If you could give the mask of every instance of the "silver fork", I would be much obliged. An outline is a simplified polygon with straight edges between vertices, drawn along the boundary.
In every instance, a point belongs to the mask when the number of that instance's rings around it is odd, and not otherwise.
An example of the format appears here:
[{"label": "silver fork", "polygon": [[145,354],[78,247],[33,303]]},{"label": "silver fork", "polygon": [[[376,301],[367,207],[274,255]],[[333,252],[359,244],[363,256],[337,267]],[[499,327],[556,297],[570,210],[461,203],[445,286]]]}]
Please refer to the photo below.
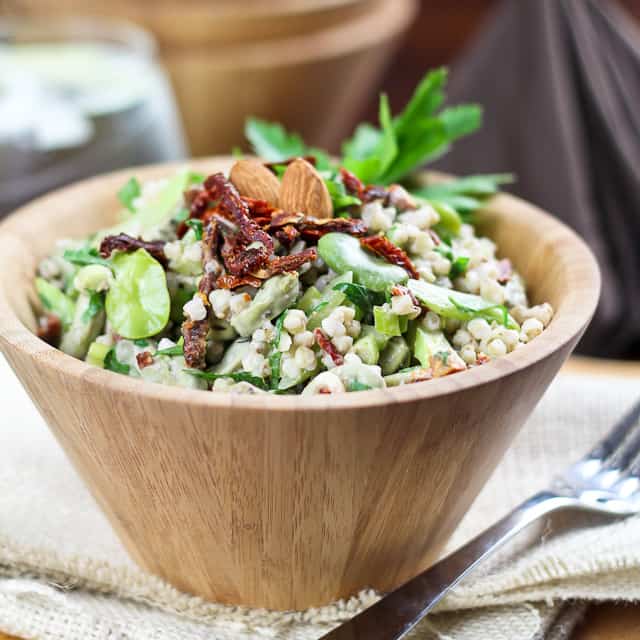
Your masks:
[{"label": "silver fork", "polygon": [[465,545],[380,600],[375,604],[319,640],[401,640],[424,618],[442,598],[481,562],[514,536],[539,518],[560,510],[575,509],[619,517],[640,514],[640,427],[640,400],[623,419],[583,458],[555,479],[550,489],[536,494],[517,507],[508,515]]}]

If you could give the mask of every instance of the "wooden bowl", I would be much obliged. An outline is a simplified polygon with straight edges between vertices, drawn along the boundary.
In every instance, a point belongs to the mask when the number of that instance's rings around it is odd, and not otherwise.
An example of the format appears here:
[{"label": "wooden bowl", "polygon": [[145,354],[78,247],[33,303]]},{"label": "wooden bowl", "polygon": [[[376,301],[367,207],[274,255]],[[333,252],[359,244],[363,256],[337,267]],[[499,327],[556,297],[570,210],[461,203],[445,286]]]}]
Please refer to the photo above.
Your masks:
[{"label": "wooden bowl", "polygon": [[154,2],[153,11],[149,7],[148,0],[112,0],[106,3],[81,0],[12,0],[12,15],[59,18],[65,16],[120,18],[130,20],[151,31],[163,49],[207,47],[216,49],[234,43],[250,44],[259,41],[309,33],[345,22],[370,10],[378,0],[255,0],[248,1],[228,0],[193,0],[177,3],[173,0],[162,0]]},{"label": "wooden bowl", "polygon": [[[330,396],[238,396],[160,386],[92,367],[51,347],[34,336],[33,279],[37,262],[64,236],[82,237],[113,222],[118,206],[115,193],[133,172],[142,179],[167,175],[175,167],[157,166],[105,175],[59,190],[22,208],[0,225],[0,348],[130,552],[140,565],[186,591],[221,602],[282,609],[298,609],[327,603],[368,586],[388,591],[432,563],[585,329],[595,309],[599,291],[599,272],[591,252],[571,230],[534,206],[507,195],[497,196],[480,215],[481,223],[526,278],[534,301],[551,301],[557,313],[547,330],[531,343],[500,359],[458,375],[398,388]],[[205,172],[229,169],[230,159],[214,158],[193,162],[193,169]]]},{"label": "wooden bowl", "polygon": [[308,143],[331,148],[350,133],[349,127],[378,83],[402,35],[409,27],[417,12],[417,0],[376,0],[367,4],[368,10],[331,27],[274,40],[239,43],[217,48],[202,47],[167,49],[162,52],[162,60],[169,73],[183,118],[191,151],[195,157],[213,153],[228,153],[234,146],[245,144],[244,125],[247,115],[253,115],[286,123],[291,130],[299,132]]}]

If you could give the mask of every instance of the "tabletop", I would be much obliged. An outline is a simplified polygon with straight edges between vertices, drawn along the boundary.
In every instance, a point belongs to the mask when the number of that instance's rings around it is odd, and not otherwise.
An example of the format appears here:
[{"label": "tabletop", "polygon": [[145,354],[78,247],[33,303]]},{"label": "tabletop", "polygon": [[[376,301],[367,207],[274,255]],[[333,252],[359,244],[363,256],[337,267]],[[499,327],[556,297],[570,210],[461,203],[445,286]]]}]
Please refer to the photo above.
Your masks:
[{"label": "tabletop", "polygon": [[[572,640],[640,640],[640,605],[630,605],[603,604],[591,607],[588,611],[584,620],[575,633]],[[562,371],[574,374],[633,377],[640,379],[640,363],[636,362],[607,361],[582,357],[572,357]],[[0,640],[21,640],[4,634],[0,631]]]}]

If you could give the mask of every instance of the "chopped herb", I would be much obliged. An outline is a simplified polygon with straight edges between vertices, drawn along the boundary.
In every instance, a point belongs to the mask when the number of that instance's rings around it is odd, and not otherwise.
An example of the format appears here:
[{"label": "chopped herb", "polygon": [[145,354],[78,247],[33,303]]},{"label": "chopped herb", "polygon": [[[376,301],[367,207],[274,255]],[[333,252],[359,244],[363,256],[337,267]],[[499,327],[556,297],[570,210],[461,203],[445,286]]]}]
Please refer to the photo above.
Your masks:
[{"label": "chopped herb", "polygon": [[133,341],[136,346],[143,348],[149,346],[149,344],[148,340],[144,339],[137,339]]},{"label": "chopped herb", "polygon": [[196,240],[202,240],[203,234],[203,224],[201,220],[195,218],[186,221],[186,225],[190,228],[194,230]]},{"label": "chopped herb", "polygon": [[458,310],[471,316],[483,318],[490,322],[495,320],[495,316],[490,312],[494,310],[499,310],[502,316],[502,323],[505,327],[509,327],[509,310],[503,305],[496,304],[480,310],[476,310],[466,306],[457,301],[452,297],[450,295],[449,300],[453,306],[455,306]]},{"label": "chopped herb", "polygon": [[368,316],[372,311],[374,306],[380,305],[384,304],[385,298],[383,293],[370,290],[363,286],[355,283],[342,282],[334,285],[333,290],[340,291],[344,293],[348,300],[356,306],[364,317]]},{"label": "chopped herb", "polygon": [[282,353],[278,348],[282,333],[284,320],[288,311],[286,309],[278,318],[275,324],[274,336],[271,344],[269,356],[268,358],[271,371],[271,389],[277,389],[281,378],[280,370],[282,357]]},{"label": "chopped herb", "polygon": [[456,278],[462,275],[466,272],[470,259],[468,256],[458,256],[456,259],[449,245],[444,242],[433,249],[448,259],[451,263],[450,273],[449,274],[450,278]]},{"label": "chopped herb", "polygon": [[192,185],[202,184],[206,177],[204,174],[197,172],[189,171],[187,178],[187,184]]},{"label": "chopped herb", "polygon": [[347,386],[347,391],[352,392],[370,390],[372,389],[372,387],[357,380],[352,380]]},{"label": "chopped herb", "polygon": [[185,338],[181,337],[176,345],[162,349],[158,350],[155,355],[178,356],[184,355],[184,339]]},{"label": "chopped herb", "polygon": [[438,359],[442,362],[443,365],[447,366],[450,355],[450,353],[445,351],[441,351],[434,354],[434,357]]},{"label": "chopped herb", "polygon": [[460,256],[452,262],[450,273],[450,278],[456,278],[463,275],[467,270],[470,258],[465,256]]},{"label": "chopped herb", "polygon": [[79,249],[64,250],[63,258],[70,263],[80,266],[93,265],[95,264],[105,266],[111,268],[111,262],[99,256],[98,249],[87,247]]},{"label": "chopped herb", "polygon": [[237,382],[247,382],[263,390],[267,389],[266,382],[261,378],[244,371],[224,374],[220,374],[194,369],[185,368],[183,371],[201,379],[212,382],[218,379],[227,378]]},{"label": "chopped herb", "polygon": [[90,322],[98,313],[104,309],[105,303],[104,294],[96,291],[91,291],[88,305],[82,316],[82,320],[85,324]]},{"label": "chopped herb", "polygon": [[107,353],[104,359],[104,368],[121,374],[128,375],[130,371],[129,365],[124,364],[118,361],[114,348],[111,348]]},{"label": "chopped herb", "polygon": [[135,208],[133,205],[134,200],[141,195],[141,189],[139,181],[135,177],[131,177],[118,192],[118,198],[123,205],[132,212],[135,212]]},{"label": "chopped herb", "polygon": [[344,185],[337,175],[333,174],[324,179],[326,185],[332,200],[334,212],[353,206],[360,206],[362,203],[360,199],[347,193]]}]

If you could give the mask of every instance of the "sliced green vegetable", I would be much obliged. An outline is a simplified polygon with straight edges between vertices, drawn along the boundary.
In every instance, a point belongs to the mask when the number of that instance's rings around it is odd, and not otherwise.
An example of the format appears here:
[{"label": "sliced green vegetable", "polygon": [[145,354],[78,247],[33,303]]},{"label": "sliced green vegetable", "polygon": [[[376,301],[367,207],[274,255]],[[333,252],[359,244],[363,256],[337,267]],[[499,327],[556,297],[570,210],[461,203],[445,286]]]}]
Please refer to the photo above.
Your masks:
[{"label": "sliced green vegetable", "polygon": [[415,341],[413,351],[414,356],[424,368],[431,366],[431,361],[432,357],[439,353],[446,354],[446,360],[455,351],[442,331],[430,331],[419,325],[416,330]]},{"label": "sliced green vegetable", "polygon": [[475,317],[482,317],[490,321],[497,321],[512,329],[518,329],[519,325],[509,314],[506,308],[501,305],[496,305],[476,295],[460,292],[428,283],[424,281],[411,279],[406,284],[418,300],[442,317],[467,321]]},{"label": "sliced green vegetable", "polygon": [[341,283],[351,283],[354,275],[350,272],[346,272],[338,276],[328,283],[322,294],[321,299],[312,310],[307,323],[307,327],[311,330],[320,327],[323,320],[330,315],[332,311],[345,302],[346,298],[344,293],[334,288]]},{"label": "sliced green vegetable", "polygon": [[373,365],[377,364],[380,357],[380,352],[378,344],[374,335],[370,333],[358,339],[354,344],[352,348],[353,353],[359,356],[364,363],[368,365]]},{"label": "sliced green vegetable", "polygon": [[231,324],[240,336],[246,337],[250,335],[267,321],[275,318],[287,308],[293,305],[299,294],[300,287],[297,273],[286,273],[274,276],[266,280],[250,304],[231,319]]},{"label": "sliced green vegetable", "polygon": [[105,366],[105,359],[111,348],[106,345],[94,341],[90,346],[85,360],[88,364],[102,368]]},{"label": "sliced green vegetable", "polygon": [[73,320],[75,308],[75,303],[59,289],[42,278],[36,278],[35,284],[38,295],[44,308],[51,313],[59,317],[64,330],[68,329]]},{"label": "sliced green vegetable", "polygon": [[178,341],[174,346],[163,349],[160,349],[156,351],[155,355],[176,356],[180,356],[184,355],[184,338],[180,337]]},{"label": "sliced green vegetable", "polygon": [[133,201],[141,195],[141,189],[139,181],[135,177],[131,177],[118,192],[118,198],[123,205],[132,212],[135,212],[135,208],[133,205]]},{"label": "sliced green vegetable", "polygon": [[375,327],[367,324],[363,324],[361,328],[360,338],[370,335],[372,335],[375,341],[379,351],[381,351],[385,348],[389,341],[390,337],[377,331]]},{"label": "sliced green vegetable", "polygon": [[440,220],[436,226],[436,233],[440,230],[446,231],[449,235],[456,236],[459,234],[463,223],[462,219],[456,210],[448,204],[440,201],[430,200],[429,202],[439,215]]},{"label": "sliced green vegetable", "polygon": [[241,368],[243,359],[248,353],[251,347],[250,341],[246,339],[242,338],[231,343],[224,353],[222,360],[211,369],[212,373],[223,374],[227,374],[232,373]]},{"label": "sliced green vegetable", "polygon": [[352,380],[347,386],[347,391],[352,392],[362,391],[374,389],[370,385],[363,383],[358,380]]},{"label": "sliced green vegetable", "polygon": [[88,351],[90,345],[103,330],[105,323],[105,314],[102,307],[96,308],[90,313],[89,311],[92,304],[91,293],[87,292],[81,292],[76,301],[73,319],[67,330],[63,332],[60,348],[63,352],[80,359],[84,359]]},{"label": "sliced green vegetable", "polygon": [[384,307],[380,306],[376,306],[373,310],[374,316],[375,329],[379,332],[387,336],[398,336],[402,335],[401,322],[401,317],[393,313]]},{"label": "sliced green vegetable", "polygon": [[410,364],[411,356],[411,351],[405,339],[400,336],[395,336],[390,339],[387,345],[380,355],[380,358],[378,363],[381,367],[383,375],[389,375],[394,373],[400,369],[406,367]]},{"label": "sliced green vegetable", "polygon": [[296,303],[297,308],[305,312],[309,316],[312,311],[322,300],[322,295],[318,289],[314,286],[310,286],[304,293],[302,297]]},{"label": "sliced green vegetable", "polygon": [[358,239],[346,234],[338,233],[329,233],[320,238],[318,245],[318,254],[335,272],[342,274],[351,271],[355,282],[375,292],[384,292],[392,285],[406,282],[408,278],[407,272],[401,267],[390,264],[368,252],[362,248]]},{"label": "sliced green vegetable", "polygon": [[114,331],[124,338],[133,339],[145,338],[155,335],[164,329],[169,319],[171,302],[164,270],[160,263],[142,248],[133,253],[119,253],[112,260],[115,273],[114,281],[106,296],[106,313]]}]

